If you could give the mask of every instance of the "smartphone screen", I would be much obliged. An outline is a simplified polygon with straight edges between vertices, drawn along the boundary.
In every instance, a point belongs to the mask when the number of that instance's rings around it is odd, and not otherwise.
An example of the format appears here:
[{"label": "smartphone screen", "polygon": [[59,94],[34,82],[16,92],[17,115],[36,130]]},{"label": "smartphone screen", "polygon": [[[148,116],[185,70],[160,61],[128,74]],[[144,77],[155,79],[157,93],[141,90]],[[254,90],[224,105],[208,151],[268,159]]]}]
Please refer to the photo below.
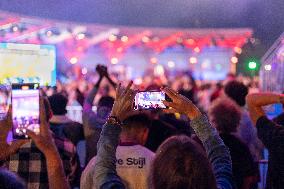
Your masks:
[{"label": "smartphone screen", "polygon": [[162,101],[166,99],[166,96],[164,92],[160,91],[146,91],[142,92],[138,92],[135,97],[135,104],[134,109],[161,109],[166,108]]},{"label": "smartphone screen", "polygon": [[5,92],[0,91],[0,120],[4,120],[2,119],[6,118],[7,111],[8,105],[8,97],[5,93]]},{"label": "smartphone screen", "polygon": [[35,83],[31,84],[12,84],[12,111],[13,127],[12,132],[13,130],[13,138],[16,139],[24,139],[29,137],[25,134],[27,130],[31,130],[37,134],[39,134],[40,130],[39,123],[39,85],[38,83]]}]

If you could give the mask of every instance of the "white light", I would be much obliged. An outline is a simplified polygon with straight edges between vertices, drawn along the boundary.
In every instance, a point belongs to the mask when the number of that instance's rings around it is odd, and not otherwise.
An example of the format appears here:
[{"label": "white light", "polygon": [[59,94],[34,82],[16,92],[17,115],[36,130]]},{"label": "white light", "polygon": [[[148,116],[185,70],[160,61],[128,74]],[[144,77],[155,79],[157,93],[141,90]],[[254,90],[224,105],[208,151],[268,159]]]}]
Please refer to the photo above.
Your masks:
[{"label": "white light", "polygon": [[142,42],[146,43],[150,41],[149,37],[145,36],[142,38]]},{"label": "white light", "polygon": [[121,39],[122,42],[127,42],[128,41],[128,37],[126,36],[122,36]]},{"label": "white light", "polygon": [[78,61],[79,60],[75,57],[73,57],[68,61],[72,64],[76,64]]},{"label": "white light", "polygon": [[108,39],[110,40],[108,41],[112,41],[112,42],[117,40],[117,36],[112,34],[113,35],[110,35]]},{"label": "white light", "polygon": [[143,81],[141,77],[139,77],[135,79],[134,82],[135,85],[141,85]]},{"label": "white light", "polygon": [[235,64],[238,63],[238,58],[234,56],[231,58],[231,62]]},{"label": "white light", "polygon": [[270,71],[272,67],[272,66],[268,64],[264,66],[264,67],[266,71]]},{"label": "white light", "polygon": [[83,67],[85,68],[82,68],[81,72],[83,75],[87,74],[88,71],[87,68]]},{"label": "white light", "polygon": [[117,64],[118,62],[118,58],[114,57],[115,58],[111,58],[111,64]]},{"label": "white light", "polygon": [[52,30],[51,32],[50,30],[46,32],[46,34],[48,37],[52,36],[53,32],[52,34]]},{"label": "white light", "polygon": [[195,57],[190,57],[189,61],[191,65],[192,64],[196,64],[197,62],[197,58]]},{"label": "white light", "polygon": [[171,61],[167,61],[169,62],[167,63],[169,68],[174,68],[175,66],[175,62]]},{"label": "white light", "polygon": [[12,28],[13,32],[17,32],[19,28],[16,26],[15,26]]},{"label": "white light", "polygon": [[158,61],[156,57],[152,57],[150,60],[150,61],[152,64],[156,64]]},{"label": "white light", "polygon": [[76,40],[81,40],[85,38],[85,34],[83,33],[79,33],[81,34],[78,34],[76,38],[78,39]]},{"label": "white light", "polygon": [[164,73],[164,69],[162,65],[157,65],[154,69],[154,75],[159,76],[163,75]]}]

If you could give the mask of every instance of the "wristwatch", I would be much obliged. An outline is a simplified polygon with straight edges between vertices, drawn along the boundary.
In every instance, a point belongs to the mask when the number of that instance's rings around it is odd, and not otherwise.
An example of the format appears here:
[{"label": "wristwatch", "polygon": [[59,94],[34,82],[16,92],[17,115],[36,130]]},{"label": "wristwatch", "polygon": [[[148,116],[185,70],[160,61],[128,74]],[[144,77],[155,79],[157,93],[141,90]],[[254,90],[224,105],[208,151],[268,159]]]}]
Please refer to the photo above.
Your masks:
[{"label": "wristwatch", "polygon": [[113,125],[117,125],[122,126],[122,122],[119,120],[120,119],[115,116],[109,116],[108,121],[107,119],[107,123]]}]

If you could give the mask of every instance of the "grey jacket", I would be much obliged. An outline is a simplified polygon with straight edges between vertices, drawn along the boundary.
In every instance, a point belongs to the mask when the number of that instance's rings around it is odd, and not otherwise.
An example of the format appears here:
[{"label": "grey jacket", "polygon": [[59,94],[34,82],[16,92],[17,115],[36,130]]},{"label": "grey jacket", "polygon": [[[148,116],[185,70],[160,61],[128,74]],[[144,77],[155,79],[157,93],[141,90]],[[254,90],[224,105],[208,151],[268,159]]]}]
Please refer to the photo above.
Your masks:
[{"label": "grey jacket", "polygon": [[[218,189],[233,189],[234,185],[232,173],[232,164],[230,155],[229,151],[225,145],[215,129],[210,124],[206,116],[201,116],[191,121],[191,127],[195,130],[196,134],[202,142],[213,169],[214,174],[216,179]],[[117,188],[115,189],[125,188],[120,178],[117,174],[116,169],[116,163],[115,165],[116,158],[115,156],[117,147],[119,142],[119,137],[121,130],[120,126],[116,125],[111,125],[105,124],[102,131],[98,144],[97,148],[98,148],[97,160],[95,166],[96,184],[96,188],[104,189]]]}]

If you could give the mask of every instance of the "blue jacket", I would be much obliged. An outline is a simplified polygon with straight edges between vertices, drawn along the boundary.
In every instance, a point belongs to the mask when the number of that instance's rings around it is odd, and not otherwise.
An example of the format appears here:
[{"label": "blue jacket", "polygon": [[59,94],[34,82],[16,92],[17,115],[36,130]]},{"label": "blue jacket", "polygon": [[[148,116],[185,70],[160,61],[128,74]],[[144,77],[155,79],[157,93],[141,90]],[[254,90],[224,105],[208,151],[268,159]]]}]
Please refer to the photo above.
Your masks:
[{"label": "blue jacket", "polygon": [[[215,128],[211,126],[206,116],[201,116],[191,121],[191,127],[195,130],[196,134],[202,142],[213,169],[214,174],[216,179],[218,189],[233,189],[234,185],[232,173],[232,164],[230,155],[229,151],[218,134]],[[116,162],[116,149],[118,145],[119,141],[119,137],[121,130],[120,126],[114,125],[105,124],[102,131],[97,147],[98,149],[97,160],[95,166],[96,188],[105,189],[109,189],[114,188],[116,189],[125,188],[120,178],[117,174],[115,160]]]}]

